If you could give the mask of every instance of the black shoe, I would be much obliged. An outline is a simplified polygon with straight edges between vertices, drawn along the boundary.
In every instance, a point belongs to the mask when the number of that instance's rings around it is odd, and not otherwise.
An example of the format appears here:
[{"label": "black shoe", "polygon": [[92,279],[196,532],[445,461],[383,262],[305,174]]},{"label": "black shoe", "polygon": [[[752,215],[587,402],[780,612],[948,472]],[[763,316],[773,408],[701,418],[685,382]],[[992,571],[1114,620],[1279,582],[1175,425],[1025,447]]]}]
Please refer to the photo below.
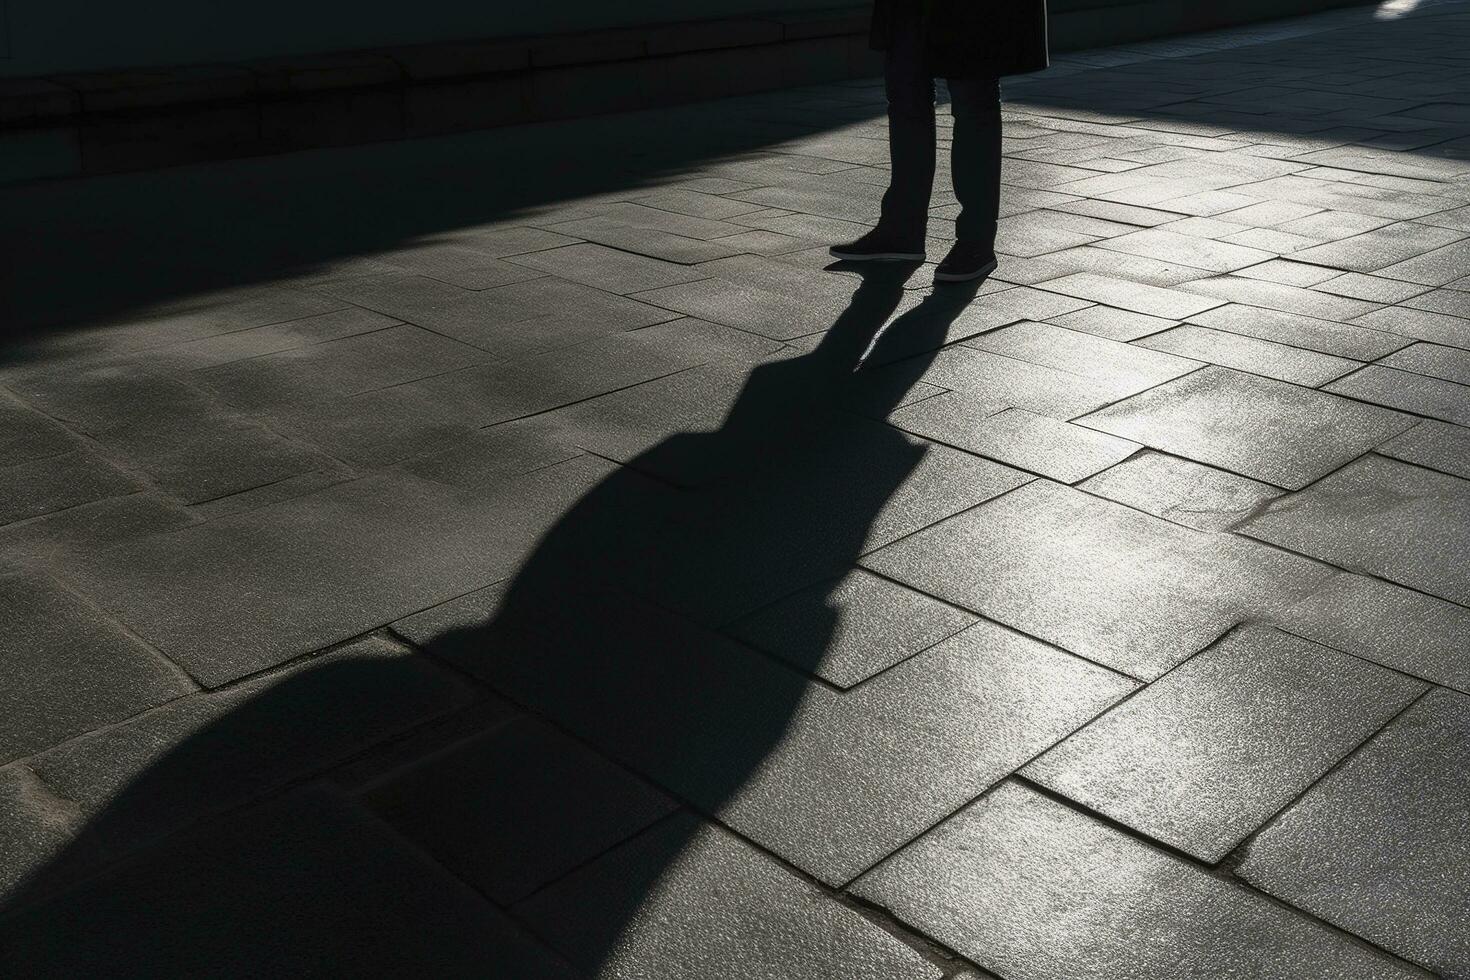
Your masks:
[{"label": "black shoe", "polygon": [[937,282],[961,282],[984,278],[996,270],[998,265],[998,260],[992,247],[962,242],[957,242],[937,268],[934,277]]},{"label": "black shoe", "polygon": [[832,256],[845,261],[907,261],[922,262],[926,257],[924,239],[920,237],[900,237],[880,227],[874,229],[851,243],[832,246],[829,251]]}]

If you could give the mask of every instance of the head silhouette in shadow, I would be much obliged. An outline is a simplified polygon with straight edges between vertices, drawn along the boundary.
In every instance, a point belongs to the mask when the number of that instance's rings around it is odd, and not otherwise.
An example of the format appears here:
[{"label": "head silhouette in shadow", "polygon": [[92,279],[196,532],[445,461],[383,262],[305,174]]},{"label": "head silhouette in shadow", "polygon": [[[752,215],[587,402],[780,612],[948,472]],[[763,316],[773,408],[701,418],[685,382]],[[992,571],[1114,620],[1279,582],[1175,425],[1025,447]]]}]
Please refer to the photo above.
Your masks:
[{"label": "head silhouette in shadow", "polygon": [[[801,852],[814,834],[841,845],[842,802],[787,789],[771,762],[814,688],[840,697],[818,674],[838,622],[830,592],[864,553],[912,529],[888,511],[928,450],[882,420],[908,398],[977,285],[939,289],[898,315],[914,265],[865,265],[849,307],[806,352],[767,359],[747,373],[717,430],[669,436],[611,471],[559,517],[497,594],[486,621],[420,638],[418,657],[337,657],[296,669],[186,737],[122,789],[67,847],[12,891],[0,916],[0,973],[16,976],[539,975],[527,966],[491,968],[512,929],[436,920],[407,940],[373,916],[348,914],[316,894],[323,881],[404,895],[404,917],[420,896],[372,854],[379,827],[334,829],[333,818],[280,817],[262,847],[275,858],[250,858],[251,834],[225,830],[281,793],[259,758],[318,757],[326,733],[359,730],[362,716],[418,695],[425,660],[451,667],[650,782],[673,800],[705,816],[726,819],[785,856]],[[646,975],[628,964],[628,928],[665,862],[674,860],[696,822],[668,823],[652,855],[598,896],[595,909],[537,907],[556,882],[530,881],[514,895],[497,895],[456,863],[453,842],[418,841],[445,866],[530,928],[584,975]],[[732,639],[732,621],[799,591],[805,596],[779,657]],[[485,779],[483,772],[438,766],[439,779]],[[391,778],[366,797],[371,807],[395,796]],[[197,826],[168,836],[183,813],[203,815]]]}]

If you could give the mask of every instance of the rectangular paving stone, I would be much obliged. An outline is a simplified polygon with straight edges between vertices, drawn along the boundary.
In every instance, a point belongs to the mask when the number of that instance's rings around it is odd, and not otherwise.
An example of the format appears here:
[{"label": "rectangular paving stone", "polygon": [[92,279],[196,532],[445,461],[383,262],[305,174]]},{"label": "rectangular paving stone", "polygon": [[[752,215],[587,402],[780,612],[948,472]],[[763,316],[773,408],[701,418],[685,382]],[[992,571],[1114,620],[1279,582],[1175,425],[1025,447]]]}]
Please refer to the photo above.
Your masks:
[{"label": "rectangular paving stone", "polygon": [[[1311,287],[1339,276],[1337,271],[1286,259],[1274,259],[1255,266],[1241,269],[1235,273],[1239,276],[1296,286]],[[1282,249],[1284,254],[1294,249]]]},{"label": "rectangular paving stone", "polygon": [[946,520],[863,558],[862,566],[1138,678],[1153,679],[1204,647],[1238,623],[1303,596],[1331,573],[1304,560],[1269,549],[1251,548],[1238,539],[1199,533],[1067,487],[1039,480],[980,507]]},{"label": "rectangular paving stone", "polygon": [[1356,273],[1347,273],[1318,283],[1311,287],[1320,291],[1376,303],[1390,304],[1400,302],[1424,292],[1428,287],[1403,283],[1397,280]]},{"label": "rectangular paving stone", "polygon": [[1470,481],[1375,455],[1365,456],[1300,492],[1282,498],[1242,527],[1242,533],[1347,568],[1365,571],[1460,604],[1470,604]]},{"label": "rectangular paving stone", "polygon": [[1215,532],[1227,530],[1281,493],[1279,489],[1229,472],[1161,453],[1145,451],[1079,484],[1079,489],[1197,530]]},{"label": "rectangular paving stone", "polygon": [[[1113,400],[1108,385],[1051,368],[959,345],[953,345],[938,352],[924,372],[924,382],[961,394],[972,402],[975,413],[988,415],[1007,407],[1016,407],[1062,420],[1074,418],[1107,404]],[[907,378],[907,369],[901,362],[896,367],[875,371],[874,382],[878,383],[883,370]]]},{"label": "rectangular paving stone", "polygon": [[20,403],[8,400],[0,400],[0,467],[6,467],[34,460],[56,456],[81,447],[80,442],[60,423]]},{"label": "rectangular paving stone", "polygon": [[1344,239],[1302,250],[1293,254],[1294,260],[1360,273],[1371,273],[1410,259],[1460,240],[1464,233],[1411,222],[1400,222]]},{"label": "rectangular paving stone", "polygon": [[519,718],[447,750],[367,792],[365,802],[403,835],[421,846],[458,877],[503,906],[519,901],[673,811],[673,801],[615,764],[543,724]]},{"label": "rectangular paving stone", "polygon": [[1150,353],[1136,346],[1102,338],[1046,323],[1025,321],[964,341],[965,345],[1050,367],[1095,381],[1120,398],[1185,375],[1201,366],[1200,362],[1164,352]]},{"label": "rectangular paving stone", "polygon": [[66,564],[66,574],[90,596],[208,686],[214,686],[354,636],[440,601],[503,578],[573,495],[605,474],[599,467],[546,470],[523,486],[515,481],[513,458],[505,471],[484,473],[482,487],[467,491],[403,473],[386,473],[95,554],[77,555]]},{"label": "rectangular paving stone", "polygon": [[[743,226],[733,225],[724,219],[761,210],[759,205],[708,195],[695,195],[690,192],[667,191],[635,202],[614,203],[599,209],[595,216],[563,222],[548,226],[550,230],[583,238],[582,230],[589,226],[605,228],[618,227],[661,232],[697,240],[715,239],[740,232]],[[719,215],[690,213],[696,197],[700,199],[694,209],[707,212],[714,210]],[[677,207],[659,206],[660,199]]]},{"label": "rectangular paving stone", "polygon": [[631,297],[641,302],[712,322],[723,324],[778,340],[787,340],[829,328],[841,313],[842,305],[835,301],[812,304],[774,291],[721,278],[705,278],[695,281],[636,293]]},{"label": "rectangular paving stone", "polygon": [[222,401],[246,410],[260,411],[322,398],[348,396],[369,390],[401,384],[490,361],[491,357],[484,351],[412,325],[401,325],[357,336],[235,362],[190,374],[190,382],[218,396]]},{"label": "rectangular paving stone", "polygon": [[1428,688],[1396,673],[1273,629],[1248,627],[1235,631],[1096,720],[1021,770],[1024,776],[1207,863],[1215,863]]},{"label": "rectangular paving stone", "polygon": [[1378,453],[1464,478],[1470,479],[1470,429],[1440,421],[1428,420],[1377,448]]},{"label": "rectangular paving stone", "polygon": [[888,932],[792,874],[733,835],[682,812],[514,909],[517,915],[591,977],[678,976],[701,980],[753,980],[770,977],[806,977],[830,980],[938,980],[942,972]]},{"label": "rectangular paving stone", "polygon": [[313,773],[470,701],[473,694],[455,675],[385,639],[369,637],[307,662],[292,671],[254,679],[224,691],[192,694],[132,719],[72,741],[34,757],[27,765],[60,797],[69,801],[91,836],[112,858],[161,838],[190,823],[257,799],[287,782]]},{"label": "rectangular paving stone", "polygon": [[69,553],[80,551],[94,551],[153,534],[184,527],[198,519],[184,507],[154,494],[137,493],[82,505],[31,520],[12,524],[0,529],[0,557],[56,560]]},{"label": "rectangular paving stone", "polygon": [[1168,452],[1288,489],[1300,489],[1411,426],[1411,417],[1321,392],[1219,367],[1209,367],[1084,417],[1079,423]]},{"label": "rectangular paving stone", "polygon": [[845,692],[838,692],[765,656],[621,595],[567,599],[581,613],[575,620],[553,612],[529,630],[456,656],[455,661],[517,701],[550,716],[596,746],[806,871],[833,885],[846,882],[1130,690],[1131,681],[983,621]]},{"label": "rectangular paving stone", "polygon": [[1136,345],[1308,387],[1319,387],[1361,366],[1361,362],[1279,344],[1235,333],[1187,324],[1137,341]]},{"label": "rectangular paving stone", "polygon": [[1454,288],[1428,290],[1403,301],[1402,306],[1466,318],[1470,318],[1470,293]]},{"label": "rectangular paving stone", "polygon": [[1063,483],[1074,483],[1127,458],[1141,447],[1135,443],[1016,408],[1008,408],[989,415],[978,414],[974,400],[946,392],[898,410],[889,417],[894,425],[920,436],[942,442]]},{"label": "rectangular paving stone", "polygon": [[1443,286],[1464,276],[1466,268],[1470,268],[1470,241],[1461,240],[1416,257],[1378,270],[1378,274],[1388,278],[1430,286]]},{"label": "rectangular paving stone", "polygon": [[1017,980],[1086,980],[1109,975],[1146,980],[1198,980],[1232,974],[1317,980],[1420,977],[1418,973],[1308,918],[1154,848],[1014,782],[1007,782],[859,880],[855,893],[990,970]]},{"label": "rectangular paving stone", "polygon": [[1344,574],[1331,579],[1320,590],[1280,613],[1278,621],[1283,629],[1417,677],[1470,693],[1470,609],[1367,576]]},{"label": "rectangular paving stone", "polygon": [[1392,224],[1393,219],[1349,210],[1322,210],[1275,226],[1286,233],[1317,239],[1325,243],[1351,238]]},{"label": "rectangular paving stone", "polygon": [[[0,970],[16,976],[154,976],[204,970],[220,978],[299,973],[306,964],[330,963],[333,972],[409,976],[490,974],[532,980],[572,980],[574,974],[496,909],[427,860],[375,820],[322,791],[301,791],[270,805],[176,839],[142,860],[0,923]],[[113,940],[103,944],[91,941],[92,928],[104,929]]]},{"label": "rectangular paving stone", "polygon": [[1361,361],[1375,360],[1408,345],[1409,339],[1366,327],[1240,304],[1229,304],[1188,318],[1195,324],[1308,350]]},{"label": "rectangular paving stone", "polygon": [[1100,243],[1100,247],[1183,264],[1218,273],[1230,272],[1267,261],[1275,257],[1274,253],[1215,240],[1177,234],[1165,228],[1154,228],[1108,239]]},{"label": "rectangular paving stone", "polygon": [[675,319],[679,314],[628,298],[552,277],[479,291],[455,290],[444,296],[433,296],[416,302],[395,287],[376,303],[417,325],[501,357],[517,357],[585,342],[611,334]]},{"label": "rectangular paving stone", "polygon": [[[4,911],[22,890],[21,886],[36,872],[49,868],[48,879],[59,881],[79,865],[86,864],[80,853],[86,847],[73,842],[78,830],[76,818],[65,802],[49,791],[31,771],[22,765],[0,767],[0,837],[5,843],[0,849],[0,912]],[[74,860],[59,861],[70,846],[73,850]]]},{"label": "rectangular paving stone", "polygon": [[1237,276],[1220,276],[1180,284],[1179,289],[1219,300],[1218,305],[1229,302],[1328,320],[1346,320],[1374,311],[1379,305],[1349,298],[1337,296],[1309,289]]},{"label": "rectangular paving stone", "polygon": [[594,244],[576,244],[515,256],[508,261],[612,293],[622,295],[705,278],[700,271],[655,259],[619,251]]},{"label": "rectangular paving stone", "polygon": [[1122,342],[1127,342],[1162,331],[1178,324],[1177,320],[1155,317],[1102,305],[1097,305],[1076,312],[1050,318],[1049,322],[1071,329]]},{"label": "rectangular paving stone", "polygon": [[450,418],[473,427],[483,427],[526,417],[675,373],[699,363],[700,357],[675,357],[654,337],[630,331],[570,347],[439,375],[402,386],[402,397],[430,407],[440,419]]},{"label": "rectangular paving stone", "polygon": [[1414,344],[1381,360],[1378,364],[1382,366],[1429,376],[1470,386],[1470,350],[1431,344]]},{"label": "rectangular paving stone", "polygon": [[1393,306],[1357,317],[1352,323],[1418,340],[1470,349],[1470,319],[1402,306]]},{"label": "rectangular paving stone", "polygon": [[133,638],[50,577],[33,573],[0,577],[0,617],[6,624],[6,655],[0,663],[0,765],[55,745],[73,736],[126,719],[149,708],[196,690],[181,671]]},{"label": "rectangular paving stone", "polygon": [[1463,425],[1470,425],[1470,386],[1374,364],[1327,386],[1327,390],[1357,399]]},{"label": "rectangular paving stone", "polygon": [[1463,816],[1470,803],[1470,697],[1440,689],[1432,691],[1308,793],[1251,842],[1237,873],[1258,888],[1447,977],[1463,975],[1470,969],[1470,934],[1462,927],[1470,913],[1470,840],[1463,832]]},{"label": "rectangular paving stone", "polygon": [[77,449],[63,454],[0,467],[0,525],[44,515],[100,500],[134,493],[142,489],[141,484],[89,449]]},{"label": "rectangular paving stone", "polygon": [[1185,319],[1223,304],[1223,300],[1218,301],[1175,290],[1100,276],[1090,273],[1078,273],[1042,283],[1042,287],[1047,290],[1148,315],[1172,319]]},{"label": "rectangular paving stone", "polygon": [[[780,600],[737,621],[727,631],[738,640],[782,658],[799,669],[809,671],[840,688],[848,689],[949,637],[977,621],[972,614],[857,568],[837,582],[825,582]],[[831,623],[830,631],[821,626]]]}]

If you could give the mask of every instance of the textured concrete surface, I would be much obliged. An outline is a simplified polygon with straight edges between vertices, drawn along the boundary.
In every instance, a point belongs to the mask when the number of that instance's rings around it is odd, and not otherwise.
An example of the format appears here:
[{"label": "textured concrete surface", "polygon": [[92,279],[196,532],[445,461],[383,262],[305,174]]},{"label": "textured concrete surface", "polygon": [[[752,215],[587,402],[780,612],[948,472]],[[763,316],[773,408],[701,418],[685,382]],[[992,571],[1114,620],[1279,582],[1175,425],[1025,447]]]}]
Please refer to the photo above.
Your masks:
[{"label": "textured concrete surface", "polygon": [[1470,647],[1470,3],[1396,1],[1303,20],[1069,56],[1044,75],[1008,81],[1000,270],[978,287],[932,285],[957,209],[941,163],[924,265],[853,267],[825,254],[871,222],[887,179],[882,87],[866,80],[620,116],[0,191],[0,620],[0,975],[29,976],[325,975],[702,978],[1384,978],[1469,975],[1465,745]]}]

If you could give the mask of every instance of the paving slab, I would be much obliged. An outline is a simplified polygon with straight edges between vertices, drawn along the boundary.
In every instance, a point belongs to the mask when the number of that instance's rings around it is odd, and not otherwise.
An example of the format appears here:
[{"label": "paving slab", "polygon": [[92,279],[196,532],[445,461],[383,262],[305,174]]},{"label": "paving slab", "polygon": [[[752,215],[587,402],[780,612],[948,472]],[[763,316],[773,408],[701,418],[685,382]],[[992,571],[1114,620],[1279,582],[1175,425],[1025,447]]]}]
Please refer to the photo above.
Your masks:
[{"label": "paving slab", "polygon": [[1138,831],[1210,864],[1218,861],[1427,689],[1426,685],[1302,639],[1265,628],[1245,627],[1232,633],[1080,730],[1022,770],[1024,776]]},{"label": "paving slab", "polygon": [[1102,241],[1101,247],[1183,264],[1217,273],[1231,272],[1267,261],[1275,257],[1274,253],[1225,242],[1178,234],[1165,227],[1135,232]]},{"label": "paving slab", "polygon": [[[1229,302],[1328,320],[1346,320],[1378,310],[1379,304],[1334,295],[1310,289],[1238,276],[1219,276],[1179,284],[1180,290],[1219,300],[1216,306]],[[1189,313],[1183,318],[1193,318]]]},{"label": "paving slab", "polygon": [[196,689],[180,671],[52,579],[41,575],[0,576],[0,610],[7,625],[7,655],[4,659],[0,699],[0,765],[31,754],[98,727],[117,722]]},{"label": "paving slab", "polygon": [[1470,742],[1470,696],[1437,689],[1418,702],[1336,771],[1330,774],[1251,842],[1237,873],[1251,883],[1346,930],[1446,976],[1463,975],[1470,967],[1470,940],[1462,926],[1470,912],[1470,840],[1463,831],[1465,810],[1470,801],[1470,768],[1465,751]]},{"label": "paving slab", "polygon": [[1209,367],[1084,417],[1079,423],[1168,452],[1288,489],[1302,488],[1413,425],[1409,416],[1332,395],[1220,367]]},{"label": "paving slab", "polygon": [[1352,323],[1418,340],[1470,349],[1470,320],[1459,316],[1418,309],[1401,305],[1386,308],[1354,318]]},{"label": "paving slab", "polygon": [[6,400],[0,402],[0,467],[7,467],[34,460],[48,458],[79,448],[80,444],[71,432],[54,419],[17,402]]},{"label": "paving slab", "polygon": [[1134,342],[1140,346],[1308,387],[1320,387],[1360,367],[1362,362],[1280,344],[1232,332],[1187,324]]},{"label": "paving slab", "polygon": [[[1260,279],[1287,285],[1312,287],[1342,275],[1335,270],[1284,259],[1274,259],[1254,266],[1238,270],[1236,274],[1242,277]],[[1292,241],[1275,241],[1283,253],[1295,251]],[[1298,238],[1271,231],[1280,238],[1311,244],[1311,240]],[[1242,236],[1236,235],[1232,239],[1238,240]]]},{"label": "paving slab", "polygon": [[[330,964],[333,972],[410,975],[470,975],[487,971],[534,980],[571,980],[576,975],[491,905],[425,859],[373,819],[325,793],[307,791],[168,843],[150,858],[0,922],[0,967],[15,975],[168,975],[206,970],[219,978],[298,972],[307,964]],[[105,944],[88,941],[91,928],[104,928],[115,939]]]},{"label": "paving slab", "polygon": [[144,488],[138,481],[89,449],[82,448],[56,455],[0,467],[0,526],[29,518],[38,517],[101,500],[131,494]]},{"label": "paving slab", "polygon": [[[1238,623],[1305,594],[1330,573],[1274,550],[1244,547],[1241,541],[1186,529],[1076,490],[1039,480],[987,504],[930,527],[864,559],[863,566],[1133,676],[1152,680],[1203,648]],[[1118,562],[1119,548],[1126,548],[1130,561]]]},{"label": "paving slab", "polygon": [[1390,440],[1376,450],[1381,454],[1470,480],[1470,429],[1444,422],[1429,420]]},{"label": "paving slab", "polygon": [[806,871],[833,885],[849,880],[1134,688],[1129,680],[983,621],[842,694],[756,652],[620,596],[578,597],[576,621],[551,613],[493,643],[448,651],[455,661],[519,702],[546,713],[598,747]]},{"label": "paving slab", "polygon": [[1421,374],[1373,364],[1327,386],[1326,390],[1359,400],[1462,425],[1470,425],[1470,386]]},{"label": "paving slab", "polygon": [[[825,582],[785,598],[734,623],[729,630],[735,638],[783,658],[800,669],[809,670],[839,688],[850,688],[974,624],[975,615],[857,568],[836,583]],[[836,623],[830,632],[815,627],[831,614],[827,610],[836,610]]]},{"label": "paving slab", "polygon": [[489,361],[491,356],[476,348],[411,325],[401,325],[334,341],[251,358],[191,373],[189,381],[231,405],[255,411],[336,396],[345,396],[400,384]]},{"label": "paving slab", "polygon": [[1180,321],[1156,317],[1103,305],[1096,305],[1083,310],[1050,318],[1049,322],[1071,329],[1118,341],[1127,342],[1162,331],[1176,325]]},{"label": "paving slab", "polygon": [[1470,693],[1470,609],[1369,576],[1344,574],[1331,579],[1320,590],[1280,613],[1277,622],[1283,629],[1427,681]]},{"label": "paving slab", "polygon": [[1283,492],[1279,489],[1229,472],[1158,452],[1145,451],[1082,482],[1079,489],[1196,530],[1216,532],[1228,530]]},{"label": "paving slab", "polygon": [[640,256],[594,244],[576,244],[516,256],[509,261],[616,294],[626,294],[696,280],[703,277],[699,271],[645,256]]},{"label": "paving slab", "polygon": [[1240,528],[1243,533],[1349,569],[1365,571],[1465,606],[1470,600],[1470,481],[1375,455],[1367,455],[1300,492],[1282,498]]},{"label": "paving slab", "polygon": [[1396,280],[1356,273],[1347,273],[1321,282],[1312,287],[1321,291],[1375,303],[1391,304],[1400,302],[1424,292],[1428,287],[1404,283]]},{"label": "paving slab", "polygon": [[1442,379],[1464,385],[1470,385],[1470,350],[1424,343],[1411,345],[1378,362],[1382,366]]},{"label": "paving slab", "polygon": [[974,399],[949,391],[905,407],[888,416],[894,425],[920,436],[960,448],[1063,483],[1075,483],[1126,459],[1141,447],[1136,443],[1017,408],[1005,408],[984,415],[989,406],[977,406]]},{"label": "paving slab", "polygon": [[1077,273],[1041,283],[1042,287],[1050,291],[1157,317],[1175,319],[1185,319],[1223,304],[1224,300],[1216,301],[1184,292],[1087,273]]},{"label": "paving slab", "polygon": [[1392,224],[1352,237],[1302,250],[1292,255],[1295,260],[1352,272],[1373,273],[1458,241],[1465,235],[1461,232],[1410,222]]},{"label": "paving slab", "polygon": [[886,931],[793,874],[732,835],[683,812],[516,908],[515,913],[590,976],[617,978],[670,975],[711,980],[797,976],[841,980],[938,980],[943,971]]},{"label": "paving slab", "polygon": [[517,510],[499,512],[492,488],[479,503],[453,488],[406,474],[382,474],[256,510],[69,560],[65,572],[84,592],[206,684],[220,684],[357,635],[446,598],[503,578],[540,532],[557,516],[566,496],[604,476],[602,468],[573,468],[530,479],[561,480],[558,491]]},{"label": "paving slab", "polygon": [[16,559],[58,559],[69,553],[103,549],[156,533],[181,528],[200,519],[178,503],[150,493],[136,493],[93,502],[0,528],[0,555]]},{"label": "paving slab", "polygon": [[1462,240],[1379,270],[1379,274],[1387,278],[1429,286],[1443,286],[1462,277],[1470,259],[1470,242]]},{"label": "paving slab", "polygon": [[1079,332],[1051,324],[1026,321],[964,341],[965,345],[1049,367],[1099,383],[1103,388],[1121,398],[1185,375],[1201,366],[1200,362],[1164,352],[1150,353],[1140,347]]},{"label": "paving slab", "polygon": [[53,793],[65,800],[98,848],[111,861],[197,821],[260,798],[287,783],[349,758],[418,724],[468,703],[474,695],[458,677],[386,640],[369,637],[317,658],[288,673],[258,678],[224,691],[191,694],[122,723],[78,738],[33,757],[27,764]]},{"label": "paving slab", "polygon": [[502,906],[519,901],[671,813],[675,805],[659,791],[566,736],[532,720],[518,719],[438,754],[425,763],[371,788],[363,797],[369,806],[408,839],[416,842],[461,879]]},{"label": "paving slab", "polygon": [[1127,976],[1138,980],[1216,977],[1238,972],[1251,976],[1334,980],[1346,976],[1369,978],[1418,977],[1418,973],[1329,929],[1069,808],[1015,782],[1006,783],[858,881],[855,892],[992,971],[1021,980],[1084,980],[1101,976]]},{"label": "paving slab", "polygon": [[1409,344],[1410,339],[1367,327],[1297,314],[1233,303],[1188,318],[1195,324],[1289,346],[1360,361],[1376,360]]}]

